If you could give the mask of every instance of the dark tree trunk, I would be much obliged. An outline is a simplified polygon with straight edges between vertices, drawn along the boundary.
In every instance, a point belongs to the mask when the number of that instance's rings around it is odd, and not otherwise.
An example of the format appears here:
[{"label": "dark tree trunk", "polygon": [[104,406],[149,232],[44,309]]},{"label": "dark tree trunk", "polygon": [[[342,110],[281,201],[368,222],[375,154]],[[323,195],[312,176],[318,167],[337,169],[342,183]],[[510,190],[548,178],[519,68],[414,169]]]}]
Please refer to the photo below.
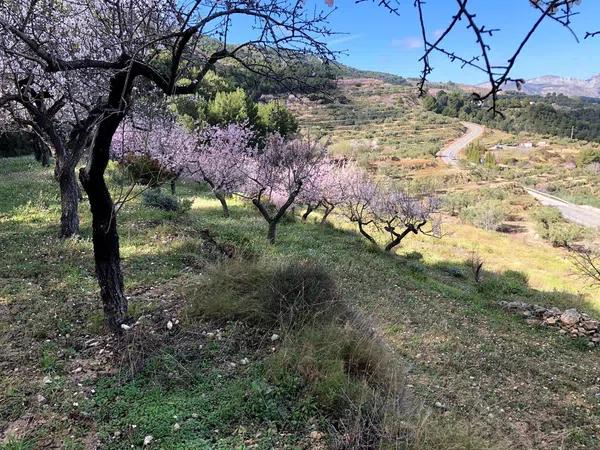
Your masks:
[{"label": "dark tree trunk", "polygon": [[417,233],[416,229],[413,227],[407,227],[402,233],[398,234],[393,234],[394,238],[386,245],[385,250],[385,251],[390,252],[397,246],[399,245],[406,235],[407,235],[411,232]]},{"label": "dark tree trunk", "polygon": [[372,243],[376,245],[378,245],[377,244],[374,238],[365,230],[364,225],[366,225],[367,224],[363,224],[360,220],[358,222],[357,220],[358,227],[361,234]]},{"label": "dark tree trunk", "polygon": [[90,148],[90,155],[87,166],[79,171],[80,181],[88,196],[92,217],[92,235],[96,273],[107,323],[112,332],[118,334],[122,332],[121,325],[127,321],[127,300],[125,296],[120,254],[119,239],[114,204],[104,178],[104,174],[109,161],[109,155],[112,138],[124,116],[125,100],[129,98],[132,78],[125,72],[116,74],[111,81],[111,91],[103,113],[99,117],[94,140]]},{"label": "dark tree trunk", "polygon": [[306,221],[311,213],[319,207],[321,205],[318,203],[315,205],[308,204],[305,212],[302,216],[302,221],[306,222]]},{"label": "dark tree trunk", "polygon": [[276,238],[276,232],[277,222],[273,221],[269,223],[267,238],[269,243],[271,244],[275,244]]},{"label": "dark tree trunk", "polygon": [[125,322],[127,315],[127,300],[123,292],[124,288],[120,260],[119,238],[113,202],[103,177],[99,178],[92,178],[83,168],[80,173],[80,178],[88,197],[92,214],[92,232],[96,274],[99,284],[104,311],[109,328],[116,333],[121,333],[121,325]]},{"label": "dark tree trunk", "polygon": [[43,167],[49,167],[50,165],[50,155],[51,157],[50,151],[45,145],[43,149],[42,147],[40,158],[41,156],[41,163]]},{"label": "dark tree trunk", "polygon": [[325,224],[328,217],[330,215],[334,208],[333,206],[329,207],[326,207],[322,218],[320,223],[323,225]]},{"label": "dark tree trunk", "polygon": [[274,216],[271,216],[268,210],[262,202],[261,204],[261,194],[256,198],[252,199],[252,202],[257,208],[269,225],[268,228],[267,239],[270,244],[275,244],[276,236],[276,229],[277,225],[286,212],[292,205],[295,199],[298,195],[303,184],[299,182],[295,190],[291,192],[286,202],[282,205]]},{"label": "dark tree trunk", "polygon": [[176,194],[176,178],[172,178],[170,182],[170,186],[171,194],[174,195]]},{"label": "dark tree trunk", "polygon": [[230,217],[230,214],[227,202],[225,196],[222,192],[215,191],[214,194],[216,198],[220,201],[222,208],[223,212],[223,216],[226,218]]},{"label": "dark tree trunk", "polygon": [[58,175],[58,180],[60,189],[61,205],[61,226],[60,237],[67,238],[79,234],[79,225],[78,206],[81,194],[73,167],[68,166],[63,168]]}]

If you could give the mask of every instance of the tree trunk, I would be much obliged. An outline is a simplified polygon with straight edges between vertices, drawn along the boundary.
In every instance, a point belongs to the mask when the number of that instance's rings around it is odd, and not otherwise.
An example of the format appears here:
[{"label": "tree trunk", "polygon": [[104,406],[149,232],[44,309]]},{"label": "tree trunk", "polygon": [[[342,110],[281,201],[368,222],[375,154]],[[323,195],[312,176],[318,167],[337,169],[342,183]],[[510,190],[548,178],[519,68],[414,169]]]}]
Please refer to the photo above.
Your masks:
[{"label": "tree trunk", "polygon": [[172,178],[170,181],[170,185],[171,193],[172,195],[176,195],[176,178]]},{"label": "tree trunk", "polygon": [[305,212],[302,216],[302,221],[305,222],[306,222],[309,216],[313,211],[319,207],[319,204],[314,205],[308,204]]},{"label": "tree trunk", "polygon": [[79,226],[78,205],[80,198],[80,192],[75,173],[74,168],[67,165],[59,172],[58,180],[60,189],[61,205],[61,226],[60,237],[67,238],[79,234]]},{"label": "tree trunk", "polygon": [[390,231],[390,233],[395,237],[386,245],[385,250],[387,252],[392,252],[393,249],[400,244],[403,239],[410,233],[418,234],[418,229],[412,225],[408,225],[402,233],[398,234]]},{"label": "tree trunk", "polygon": [[80,173],[80,178],[88,197],[92,214],[92,232],[96,274],[99,284],[104,311],[109,328],[116,333],[121,333],[121,325],[125,322],[127,315],[127,300],[123,292],[124,288],[120,260],[119,238],[113,202],[103,177],[93,179],[83,168]]},{"label": "tree trunk", "polygon": [[219,192],[215,191],[214,194],[216,198],[220,201],[222,208],[223,212],[223,216],[226,218],[230,217],[230,214],[228,206],[226,200],[225,195],[221,192]]},{"label": "tree trunk", "polygon": [[127,321],[127,300],[124,294],[124,287],[120,255],[119,239],[114,204],[104,178],[104,174],[109,161],[111,141],[124,116],[125,100],[129,100],[132,78],[128,72],[120,72],[111,79],[111,91],[103,112],[97,120],[98,124],[95,133],[95,137],[91,146],[89,159],[86,167],[81,169],[79,175],[81,183],[87,193],[92,216],[92,235],[96,273],[107,323],[112,332],[118,334],[122,333],[121,325]]},{"label": "tree trunk", "polygon": [[334,207],[327,207],[326,206],[325,211],[320,223],[323,225],[325,224],[328,217],[332,211],[333,211]]},{"label": "tree trunk", "polygon": [[272,220],[269,224],[267,238],[269,243],[271,244],[275,244],[276,238],[276,232],[277,222]]},{"label": "tree trunk", "polygon": [[376,241],[375,240],[364,228],[364,226],[362,222],[361,221],[357,221],[358,227],[361,234],[372,243],[376,245],[377,245]]}]

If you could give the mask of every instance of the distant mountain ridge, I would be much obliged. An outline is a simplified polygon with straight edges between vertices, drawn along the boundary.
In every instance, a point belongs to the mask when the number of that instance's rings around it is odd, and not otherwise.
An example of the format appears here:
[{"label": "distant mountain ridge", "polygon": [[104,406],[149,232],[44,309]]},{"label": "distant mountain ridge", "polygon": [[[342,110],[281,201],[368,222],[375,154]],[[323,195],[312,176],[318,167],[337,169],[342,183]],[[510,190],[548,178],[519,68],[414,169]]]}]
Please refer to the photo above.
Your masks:
[{"label": "distant mountain ridge", "polygon": [[[600,98],[600,73],[585,80],[569,77],[564,77],[548,75],[529,79],[522,87],[521,92],[533,95],[545,95],[551,93],[563,94],[569,96]],[[514,84],[505,88],[508,91],[516,91]]]}]

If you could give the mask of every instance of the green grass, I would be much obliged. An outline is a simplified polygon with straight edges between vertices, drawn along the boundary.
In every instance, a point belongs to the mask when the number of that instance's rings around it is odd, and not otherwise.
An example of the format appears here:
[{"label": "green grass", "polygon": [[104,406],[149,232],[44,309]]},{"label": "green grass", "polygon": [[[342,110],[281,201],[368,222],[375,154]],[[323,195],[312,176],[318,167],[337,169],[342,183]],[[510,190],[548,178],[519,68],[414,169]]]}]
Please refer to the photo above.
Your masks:
[{"label": "green grass", "polygon": [[[561,252],[543,244],[453,223],[449,224],[453,234],[440,240],[422,238],[410,240],[397,256],[383,254],[365,245],[348,224],[338,217],[332,227],[289,221],[280,228],[276,246],[266,246],[266,224],[249,205],[237,199],[231,202],[232,218],[222,218],[218,202],[194,186],[180,185],[177,194],[194,202],[188,214],[173,214],[142,206],[138,198],[123,207],[119,220],[126,288],[134,316],[152,333],[136,333],[120,348],[104,334],[93,266],[89,210],[84,201],[81,206],[82,238],[65,242],[58,239],[59,202],[51,172],[23,158],[0,161],[0,348],[0,434],[19,421],[30,425],[10,441],[1,439],[5,448],[35,448],[55,442],[77,448],[99,440],[104,448],[137,448],[150,433],[156,448],[191,448],[300,447],[311,442],[310,431],[328,432],[327,415],[319,408],[318,392],[308,395],[302,376],[278,381],[269,374],[272,328],[258,328],[233,321],[224,324],[185,321],[182,313],[188,300],[181,287],[210,271],[213,263],[202,256],[200,231],[208,227],[219,242],[228,242],[252,256],[278,264],[308,259],[325,268],[335,280],[341,298],[371,320],[378,336],[385,340],[397,363],[405,370],[404,382],[415,411],[406,425],[415,437],[409,448],[597,448],[600,418],[597,384],[600,355],[551,330],[534,327],[496,307],[499,300],[518,299],[546,305],[580,305],[597,315],[592,295],[578,295]],[[486,259],[484,285],[478,286],[470,280],[465,260],[475,247]],[[166,331],[166,321],[177,317],[181,322],[173,332]],[[304,337],[302,342],[323,342],[323,337]],[[528,282],[506,270],[523,272]],[[283,367],[298,367],[292,358]],[[47,400],[41,405],[36,399],[40,393]]]}]

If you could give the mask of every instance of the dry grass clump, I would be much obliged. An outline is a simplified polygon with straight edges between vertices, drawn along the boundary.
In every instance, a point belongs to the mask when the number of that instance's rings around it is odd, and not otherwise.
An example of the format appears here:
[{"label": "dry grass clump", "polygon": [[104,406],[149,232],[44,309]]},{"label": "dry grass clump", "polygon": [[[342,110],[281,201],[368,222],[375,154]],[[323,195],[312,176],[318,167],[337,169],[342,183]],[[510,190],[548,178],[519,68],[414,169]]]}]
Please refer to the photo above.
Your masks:
[{"label": "dry grass clump", "polygon": [[403,420],[407,409],[404,392],[403,372],[392,352],[373,332],[369,322],[346,306],[339,298],[333,280],[323,267],[308,261],[279,264],[259,260],[253,261],[234,260],[215,267],[195,284],[186,288],[189,317],[224,321],[231,320],[244,320],[263,327],[276,327],[283,337],[277,351],[265,360],[264,368],[267,377],[279,386],[300,386],[309,401],[317,405],[320,412],[331,425],[331,448],[377,448],[388,443],[407,441],[408,437]]}]

